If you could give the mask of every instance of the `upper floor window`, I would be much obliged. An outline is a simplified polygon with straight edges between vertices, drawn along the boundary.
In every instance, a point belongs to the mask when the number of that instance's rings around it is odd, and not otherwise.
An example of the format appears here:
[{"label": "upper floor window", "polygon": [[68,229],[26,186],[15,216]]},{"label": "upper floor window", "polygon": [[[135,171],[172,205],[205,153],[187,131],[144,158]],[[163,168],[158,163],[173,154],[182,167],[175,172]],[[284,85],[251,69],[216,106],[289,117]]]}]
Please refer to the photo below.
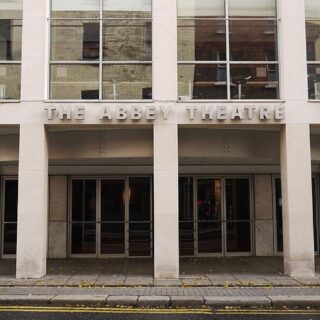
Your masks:
[{"label": "upper floor window", "polygon": [[279,99],[279,84],[277,34],[277,23],[276,4],[275,0],[178,0],[178,91],[180,100],[205,99],[255,99],[259,100],[274,99]]},{"label": "upper floor window", "polygon": [[22,0],[1,0],[0,3],[0,100],[10,100],[20,99],[21,83],[21,54],[22,32]]},{"label": "upper floor window", "polygon": [[51,46],[50,69],[50,99],[65,100],[131,100],[152,99],[152,40],[151,36],[152,21],[151,0],[87,0],[83,1],[73,0],[52,0],[51,19]]},{"label": "upper floor window", "polygon": [[306,8],[306,35],[308,74],[308,95],[309,99],[314,100],[320,100],[320,4],[318,0],[305,0]]}]

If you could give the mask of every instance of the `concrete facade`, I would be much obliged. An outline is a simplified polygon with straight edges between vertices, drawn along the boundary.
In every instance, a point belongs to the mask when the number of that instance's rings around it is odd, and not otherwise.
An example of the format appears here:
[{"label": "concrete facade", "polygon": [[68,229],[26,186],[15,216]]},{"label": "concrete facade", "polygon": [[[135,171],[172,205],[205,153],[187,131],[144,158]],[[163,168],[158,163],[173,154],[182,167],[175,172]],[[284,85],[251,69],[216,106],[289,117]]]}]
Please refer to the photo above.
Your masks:
[{"label": "concrete facade", "polygon": [[319,101],[308,101],[305,19],[305,0],[277,0],[278,15],[280,86],[280,99],[264,101],[242,100],[200,101],[178,101],[178,82],[177,13],[176,2],[171,0],[152,0],[152,83],[153,101],[54,101],[49,99],[49,0],[29,0],[23,2],[22,58],[21,71],[21,99],[17,101],[2,101],[0,107],[0,177],[18,177],[19,185],[17,247],[17,278],[39,278],[46,275],[46,258],[68,258],[70,254],[70,179],[77,177],[95,178],[108,177],[153,176],[153,241],[154,277],[158,279],[173,279],[179,277],[179,176],[206,177],[212,178],[245,177],[250,179],[250,219],[251,255],[264,256],[275,255],[276,228],[276,205],[274,179],[281,176],[283,220],[284,261],[285,273],[291,276],[314,276],[314,250],[311,177],[320,175],[320,120]]}]

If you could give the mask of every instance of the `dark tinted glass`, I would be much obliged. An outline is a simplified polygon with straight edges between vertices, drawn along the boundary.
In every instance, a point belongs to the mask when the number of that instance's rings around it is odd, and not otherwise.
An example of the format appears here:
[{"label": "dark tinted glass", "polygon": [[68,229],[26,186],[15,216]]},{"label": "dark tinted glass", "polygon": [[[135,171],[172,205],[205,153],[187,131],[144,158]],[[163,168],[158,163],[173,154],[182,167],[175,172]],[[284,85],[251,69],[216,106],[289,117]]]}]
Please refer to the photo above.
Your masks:
[{"label": "dark tinted glass", "polygon": [[310,61],[320,61],[320,52],[318,44],[320,39],[320,20],[308,20],[310,21],[306,21],[306,31],[307,51],[307,60]]},{"label": "dark tinted glass", "polygon": [[179,248],[180,256],[193,256],[194,254],[194,223],[193,221],[191,222],[180,222],[179,225]]},{"label": "dark tinted glass", "polygon": [[71,231],[72,236],[71,243],[71,250],[72,254],[95,254],[96,252],[96,224],[92,223],[72,223],[71,226],[72,230]]},{"label": "dark tinted glass", "polygon": [[4,222],[17,222],[17,215],[18,195],[18,181],[16,180],[5,180],[5,189],[4,210]]},{"label": "dark tinted glass", "polygon": [[16,254],[17,234],[17,223],[5,223],[3,229],[4,234],[3,235],[3,254],[9,254],[7,255]]},{"label": "dark tinted glass", "polygon": [[125,254],[125,224],[123,223],[102,223],[101,226],[101,254]]},{"label": "dark tinted glass", "polygon": [[179,221],[193,221],[193,178],[191,177],[180,177],[179,180]]},{"label": "dark tinted glass", "polygon": [[320,65],[312,64],[313,65],[308,65],[308,97],[313,100],[316,99],[316,100],[320,99]]},{"label": "dark tinted glass", "polygon": [[151,254],[151,227],[150,223],[130,223],[129,226],[129,255],[132,256],[150,256]]},{"label": "dark tinted glass", "polygon": [[218,253],[222,252],[222,232],[221,223],[201,222],[202,223],[198,223],[198,252],[201,253]]},{"label": "dark tinted glass", "polygon": [[250,252],[251,250],[251,237],[250,222],[228,222],[227,225],[227,251],[230,252]]}]

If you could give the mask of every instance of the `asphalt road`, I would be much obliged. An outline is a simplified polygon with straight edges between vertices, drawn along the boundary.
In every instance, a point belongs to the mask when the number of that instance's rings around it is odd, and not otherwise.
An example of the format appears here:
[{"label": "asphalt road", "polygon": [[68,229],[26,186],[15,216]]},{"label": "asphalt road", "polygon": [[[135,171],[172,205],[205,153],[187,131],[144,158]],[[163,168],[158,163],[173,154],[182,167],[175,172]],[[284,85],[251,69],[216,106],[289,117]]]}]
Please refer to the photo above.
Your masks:
[{"label": "asphalt road", "polygon": [[89,320],[270,320],[320,320],[320,310],[296,311],[271,310],[249,311],[244,310],[240,311],[236,310],[222,311],[213,311],[209,309],[168,309],[164,310],[148,309],[100,309],[50,308],[0,307],[0,320]]}]

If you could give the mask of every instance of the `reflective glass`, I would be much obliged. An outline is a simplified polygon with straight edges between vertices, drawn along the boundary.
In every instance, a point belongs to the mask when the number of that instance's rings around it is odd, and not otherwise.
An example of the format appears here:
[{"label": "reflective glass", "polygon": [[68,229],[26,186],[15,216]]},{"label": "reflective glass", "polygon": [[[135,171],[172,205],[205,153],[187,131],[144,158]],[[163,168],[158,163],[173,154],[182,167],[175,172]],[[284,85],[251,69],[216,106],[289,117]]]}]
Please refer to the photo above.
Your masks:
[{"label": "reflective glass", "polygon": [[89,20],[51,20],[51,61],[72,61],[95,60],[99,60],[99,21]]},{"label": "reflective glass", "polygon": [[187,20],[183,19],[178,21],[178,61],[220,61],[226,60],[226,32],[225,21],[215,20]]},{"label": "reflective glass", "polygon": [[250,252],[251,250],[251,226],[250,222],[228,222],[227,225],[227,252]]},{"label": "reflective glass", "polygon": [[178,17],[223,17],[225,13],[224,6],[224,0],[178,0]]},{"label": "reflective glass", "polygon": [[7,254],[9,255],[16,254],[17,234],[17,223],[5,223],[3,229],[3,254]]},{"label": "reflective glass", "polygon": [[193,221],[193,178],[191,177],[180,177],[179,180],[179,221]]},{"label": "reflective glass", "polygon": [[229,16],[246,17],[276,17],[276,4],[275,0],[229,0]]},{"label": "reflective glass", "polygon": [[230,20],[230,60],[235,61],[273,61],[277,60],[277,23],[271,20],[267,21],[261,20]]},{"label": "reflective glass", "polygon": [[125,17],[132,18],[136,17],[143,18],[147,18],[151,17],[151,0],[120,0],[122,1],[116,0],[103,0],[103,16],[106,17],[116,18],[117,17]]},{"label": "reflective glass", "polygon": [[151,21],[143,20],[109,20],[103,22],[103,59],[111,61],[152,61],[152,28]]},{"label": "reflective glass", "polygon": [[21,60],[21,52],[22,30],[22,25],[20,20],[8,20],[2,19],[0,22],[0,60],[18,61]]},{"label": "reflective glass", "polygon": [[101,254],[125,254],[125,224],[124,222],[122,223],[102,223],[101,226]]},{"label": "reflective glass", "polygon": [[198,224],[198,252],[201,253],[221,253],[222,251],[222,230],[221,223],[203,222],[199,223]]},{"label": "reflective glass", "polygon": [[309,18],[320,18],[320,4],[319,0],[305,0],[306,13],[306,17]]},{"label": "reflective glass", "polygon": [[226,64],[212,64],[208,65],[202,64],[192,64],[184,65],[182,64],[178,66],[178,86],[179,98],[181,101],[195,99],[227,99],[227,69]]},{"label": "reflective glass", "polygon": [[0,100],[9,99],[20,99],[21,81],[21,65],[19,64],[12,64],[8,65],[4,64],[0,64]]},{"label": "reflective glass", "polygon": [[231,79],[231,99],[278,99],[279,97],[278,64],[261,65],[251,64],[244,65],[230,65]]},{"label": "reflective glass", "polygon": [[129,256],[150,256],[151,254],[151,230],[150,223],[130,223],[129,226]]},{"label": "reflective glass", "polygon": [[52,0],[52,12],[51,17],[56,18],[98,18],[99,16],[100,4],[100,0]]},{"label": "reflective glass", "polygon": [[109,100],[134,99],[140,100],[141,99],[152,99],[152,69],[151,64],[140,64],[136,65],[124,64],[119,65],[103,65],[103,99]]},{"label": "reflective glass", "polygon": [[320,61],[320,50],[319,46],[320,40],[320,20],[308,20],[310,21],[306,21],[306,29],[307,49],[307,60],[310,61]]},{"label": "reflective glass", "polygon": [[71,242],[71,253],[74,254],[95,254],[96,252],[96,224],[94,223],[72,223],[71,226],[72,229],[71,232],[72,237]]},{"label": "reflective glass", "polygon": [[309,64],[308,67],[308,95],[309,99],[314,100],[319,100],[320,98],[320,64]]},{"label": "reflective glass", "polygon": [[193,256],[194,254],[194,225],[193,221],[191,222],[180,222],[179,225],[179,252],[180,256]]},{"label": "reflective glass", "polygon": [[1,0],[0,3],[0,19],[22,19],[22,0]]},{"label": "reflective glass", "polygon": [[5,180],[5,187],[4,208],[4,222],[17,222],[17,215],[18,195],[18,181],[16,180]]},{"label": "reflective glass", "polygon": [[72,65],[63,64],[59,65],[51,65],[50,72],[50,99],[79,100],[81,99],[86,100],[99,99],[99,66],[94,64],[95,65]]}]

